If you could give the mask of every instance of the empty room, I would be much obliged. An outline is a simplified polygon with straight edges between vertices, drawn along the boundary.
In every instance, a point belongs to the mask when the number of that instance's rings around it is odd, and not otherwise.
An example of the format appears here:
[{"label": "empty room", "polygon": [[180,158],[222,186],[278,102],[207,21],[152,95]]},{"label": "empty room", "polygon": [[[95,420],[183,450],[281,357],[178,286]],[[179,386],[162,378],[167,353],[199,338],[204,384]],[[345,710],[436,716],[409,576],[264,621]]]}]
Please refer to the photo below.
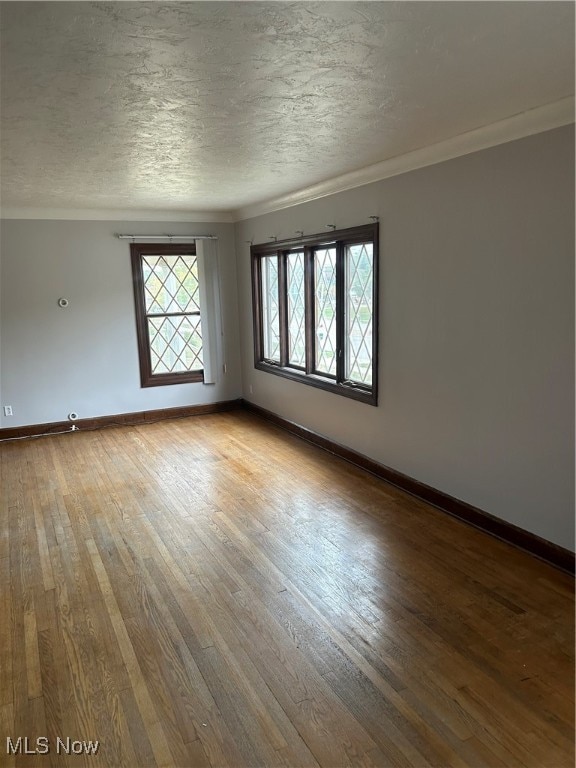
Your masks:
[{"label": "empty room", "polygon": [[568,768],[574,765],[574,2],[51,2],[1,2],[0,439],[0,767],[61,766],[145,768]]}]

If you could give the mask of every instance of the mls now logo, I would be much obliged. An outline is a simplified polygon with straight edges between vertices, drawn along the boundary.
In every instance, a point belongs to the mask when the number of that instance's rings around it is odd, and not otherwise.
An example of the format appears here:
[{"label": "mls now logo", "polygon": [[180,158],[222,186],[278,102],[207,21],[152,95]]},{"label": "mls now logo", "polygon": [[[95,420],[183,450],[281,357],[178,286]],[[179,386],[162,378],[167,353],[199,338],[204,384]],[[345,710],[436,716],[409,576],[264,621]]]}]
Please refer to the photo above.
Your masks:
[{"label": "mls now logo", "polygon": [[[14,740],[8,736],[6,744],[7,754],[46,754],[50,752],[51,746],[49,738],[44,736],[38,737],[34,740],[21,736]],[[99,741],[87,741],[73,740],[69,737],[63,739],[57,736],[55,746],[55,750],[57,754],[71,754],[75,755],[86,754],[90,755],[97,753],[99,746]]]}]

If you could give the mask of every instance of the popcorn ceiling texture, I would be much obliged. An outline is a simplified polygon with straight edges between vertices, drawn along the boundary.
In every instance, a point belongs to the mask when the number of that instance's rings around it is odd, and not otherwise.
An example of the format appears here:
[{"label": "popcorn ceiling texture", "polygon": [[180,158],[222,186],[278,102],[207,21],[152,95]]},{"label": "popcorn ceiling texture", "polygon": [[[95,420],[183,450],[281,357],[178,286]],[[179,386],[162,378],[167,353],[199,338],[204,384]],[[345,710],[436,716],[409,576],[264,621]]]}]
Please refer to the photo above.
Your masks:
[{"label": "popcorn ceiling texture", "polygon": [[214,2],[44,2],[2,3],[2,205],[80,208],[152,208],[217,211],[257,202],[445,139],[566,96],[573,92],[573,7],[571,3]]}]

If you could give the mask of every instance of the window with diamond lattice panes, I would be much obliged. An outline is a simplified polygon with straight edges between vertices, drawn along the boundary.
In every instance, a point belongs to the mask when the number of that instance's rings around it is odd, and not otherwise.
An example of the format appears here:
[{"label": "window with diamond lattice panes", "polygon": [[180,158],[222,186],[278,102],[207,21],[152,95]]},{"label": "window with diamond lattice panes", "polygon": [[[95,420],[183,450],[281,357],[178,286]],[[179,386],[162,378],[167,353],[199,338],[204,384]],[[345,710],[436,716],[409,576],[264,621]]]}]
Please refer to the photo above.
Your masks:
[{"label": "window with diamond lattice panes", "polygon": [[295,366],[304,368],[306,363],[305,314],[304,251],[299,251],[287,255],[287,293],[288,303],[289,363]]},{"label": "window with diamond lattice panes", "polygon": [[278,261],[276,257],[271,257],[264,260],[262,276],[263,287],[264,333],[264,356],[269,360],[276,361],[280,360],[279,308],[278,281]]},{"label": "window with diamond lattice panes", "polygon": [[336,247],[316,250],[314,259],[315,263],[315,295],[316,349],[316,371],[336,376]]},{"label": "window with diamond lattice panes", "polygon": [[369,404],[377,405],[377,374],[378,330],[377,313],[378,223],[314,235],[304,235],[300,238],[251,246],[254,325],[254,366],[261,370]]},{"label": "window with diamond lattice panes", "polygon": [[346,321],[345,378],[350,381],[370,386],[372,382],[373,284],[373,249],[371,243],[362,243],[346,247],[346,305],[345,309]]},{"label": "window with diamond lattice panes", "polygon": [[152,246],[151,245],[131,245],[134,275],[142,385],[169,384],[187,381],[203,381],[203,350],[198,263],[194,246]]}]

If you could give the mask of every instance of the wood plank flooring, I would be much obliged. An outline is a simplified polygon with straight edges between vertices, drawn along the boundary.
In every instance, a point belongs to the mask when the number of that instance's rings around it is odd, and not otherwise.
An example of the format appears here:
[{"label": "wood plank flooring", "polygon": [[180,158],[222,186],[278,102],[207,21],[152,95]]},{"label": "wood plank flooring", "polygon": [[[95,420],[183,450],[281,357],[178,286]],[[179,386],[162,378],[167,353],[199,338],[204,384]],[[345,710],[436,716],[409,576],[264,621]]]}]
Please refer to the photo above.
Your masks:
[{"label": "wood plank flooring", "polygon": [[[375,766],[526,766],[556,768],[574,765],[574,684],[573,581],[569,576],[446,515],[243,411],[1,444],[0,609],[0,766],[314,767]],[[99,742],[97,754],[65,754],[66,740]],[[37,737],[49,737],[48,754],[22,754],[25,736],[28,750],[37,749]],[[7,736],[17,754],[7,754]]]}]

